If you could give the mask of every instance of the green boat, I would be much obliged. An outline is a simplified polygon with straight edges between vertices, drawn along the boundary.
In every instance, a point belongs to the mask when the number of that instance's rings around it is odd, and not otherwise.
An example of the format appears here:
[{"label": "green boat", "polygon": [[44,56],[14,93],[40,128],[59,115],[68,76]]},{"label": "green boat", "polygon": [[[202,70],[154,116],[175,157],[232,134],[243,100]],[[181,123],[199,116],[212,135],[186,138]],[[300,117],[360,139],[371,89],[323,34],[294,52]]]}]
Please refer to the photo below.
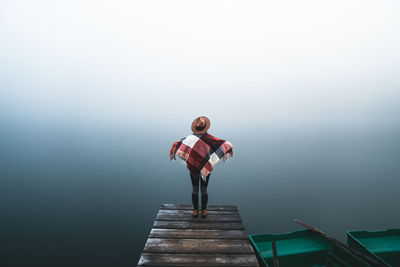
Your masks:
[{"label": "green boat", "polygon": [[346,231],[347,235],[347,241],[349,246],[366,254],[372,258],[380,260],[387,264],[389,266],[400,266],[400,229],[388,229],[390,230],[370,232],[366,231]]},{"label": "green boat", "polygon": [[279,234],[258,234],[248,235],[256,252],[261,265],[272,267],[274,266],[274,261],[272,243],[274,241],[276,245],[277,258],[279,262],[279,267],[292,266],[308,266],[306,267],[315,266],[345,266],[360,267],[371,266],[347,250],[337,245],[320,235],[309,230],[302,230],[289,233]]}]

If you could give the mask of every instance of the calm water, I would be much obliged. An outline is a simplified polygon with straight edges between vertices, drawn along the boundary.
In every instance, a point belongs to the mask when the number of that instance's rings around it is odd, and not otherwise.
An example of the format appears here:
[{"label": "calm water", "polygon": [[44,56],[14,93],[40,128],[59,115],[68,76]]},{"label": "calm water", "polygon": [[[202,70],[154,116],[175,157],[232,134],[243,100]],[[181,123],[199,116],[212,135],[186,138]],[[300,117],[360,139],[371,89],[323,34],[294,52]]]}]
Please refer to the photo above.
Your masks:
[{"label": "calm water", "polygon": [[[91,126],[10,120],[3,120],[0,136],[0,266],[134,266],[137,262],[161,203],[190,203],[190,182],[187,169],[178,161],[169,162],[168,153],[172,142],[191,133],[173,129],[166,132],[147,125],[132,127]],[[219,163],[212,174],[209,186],[210,204],[232,204],[238,206],[244,223],[250,233],[278,233],[301,229],[292,219],[299,218],[345,241],[345,230],[367,229],[371,230],[400,227],[399,196],[400,176],[400,133],[398,125],[373,121],[353,123],[349,120],[341,123],[322,122],[314,123],[283,123],[263,126],[249,124],[239,128],[214,128],[211,134],[231,141],[235,147],[234,158],[225,163]]]}]

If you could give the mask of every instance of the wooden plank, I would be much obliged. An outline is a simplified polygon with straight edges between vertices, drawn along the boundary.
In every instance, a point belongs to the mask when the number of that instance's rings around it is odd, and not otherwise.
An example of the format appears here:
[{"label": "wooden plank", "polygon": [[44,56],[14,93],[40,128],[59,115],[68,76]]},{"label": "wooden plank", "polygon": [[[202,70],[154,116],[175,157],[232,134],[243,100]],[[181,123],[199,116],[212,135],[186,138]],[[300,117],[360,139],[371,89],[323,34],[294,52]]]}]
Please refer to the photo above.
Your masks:
[{"label": "wooden plank", "polygon": [[[170,214],[160,213],[160,211],[157,215],[156,220],[171,221],[173,220],[178,221],[198,222],[200,218],[193,218],[192,213],[188,214]],[[205,218],[201,218],[202,223],[203,222],[221,221],[230,222],[241,222],[241,217],[236,214],[225,215],[213,214],[207,214],[209,215]]]},{"label": "wooden plank", "polygon": [[248,240],[248,233],[244,230],[201,230],[195,229],[197,230],[189,229],[152,229],[149,236],[151,238],[195,238],[202,239],[200,238],[217,239],[244,239]]},{"label": "wooden plank", "polygon": [[[161,214],[168,214],[173,215],[171,214],[182,215],[191,215],[193,212],[193,210],[182,210],[164,209],[160,209],[158,213]],[[224,210],[207,210],[208,215],[238,215],[239,217],[239,213],[238,211]]]},{"label": "wooden plank", "polygon": [[149,266],[147,265],[156,266],[259,266],[256,257],[252,254],[206,254],[201,256],[194,254],[177,254],[143,253],[139,261],[139,266]]},{"label": "wooden plank", "polygon": [[252,246],[250,242],[246,231],[242,223],[237,207],[229,205],[219,206],[208,206],[208,218],[193,218],[192,213],[193,207],[188,205],[162,204],[154,222],[153,226],[139,262],[139,266],[258,266],[258,262]]},{"label": "wooden plank", "polygon": [[220,230],[243,230],[245,229],[242,223],[240,222],[209,222],[205,221],[200,218],[196,221],[157,221],[159,220],[154,221],[153,228],[172,229],[199,229]]},{"label": "wooden plank", "polygon": [[[162,204],[160,208],[161,209],[183,210],[193,210],[193,206],[191,205],[173,204]],[[216,206],[210,205],[211,206],[207,206],[207,212],[208,210],[213,211],[219,211],[217,210],[224,211],[236,211],[238,210],[236,206],[230,205],[220,205]]]},{"label": "wooden plank", "polygon": [[211,254],[219,253],[226,254],[240,254],[253,253],[253,250],[248,240],[239,239],[235,240],[229,239],[170,239],[152,238],[148,238],[143,252],[152,253],[179,253],[183,254],[187,253],[196,254],[204,254],[202,253]]}]

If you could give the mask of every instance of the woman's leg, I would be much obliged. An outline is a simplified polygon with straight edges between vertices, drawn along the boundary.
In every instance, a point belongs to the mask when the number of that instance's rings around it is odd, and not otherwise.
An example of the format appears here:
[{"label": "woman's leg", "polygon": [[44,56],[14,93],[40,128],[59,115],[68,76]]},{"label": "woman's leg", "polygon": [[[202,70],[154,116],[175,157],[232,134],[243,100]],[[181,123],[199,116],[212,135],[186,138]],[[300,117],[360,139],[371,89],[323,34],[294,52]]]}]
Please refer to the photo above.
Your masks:
[{"label": "woman's leg", "polygon": [[194,210],[198,210],[198,201],[199,183],[199,175],[197,174],[190,173],[192,184],[192,201]]},{"label": "woman's leg", "polygon": [[207,205],[208,201],[208,197],[207,188],[210,176],[210,174],[206,177],[206,181],[200,178],[201,182],[201,198],[202,210],[206,210]]}]

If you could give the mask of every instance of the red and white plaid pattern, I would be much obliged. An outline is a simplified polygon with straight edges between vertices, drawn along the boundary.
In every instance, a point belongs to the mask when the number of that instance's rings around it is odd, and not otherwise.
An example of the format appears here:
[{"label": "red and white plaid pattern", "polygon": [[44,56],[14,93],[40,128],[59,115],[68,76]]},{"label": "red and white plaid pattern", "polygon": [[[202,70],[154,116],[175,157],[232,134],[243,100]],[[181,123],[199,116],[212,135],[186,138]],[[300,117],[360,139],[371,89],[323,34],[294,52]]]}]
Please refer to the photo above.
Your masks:
[{"label": "red and white plaid pattern", "polygon": [[213,169],[216,163],[222,158],[224,162],[229,158],[233,157],[233,145],[228,141],[217,138],[207,133],[200,135],[190,135],[178,141],[174,142],[170,151],[170,160],[175,159],[176,154],[185,161],[190,172],[195,173],[200,173],[203,180],[205,180],[208,175]]}]

